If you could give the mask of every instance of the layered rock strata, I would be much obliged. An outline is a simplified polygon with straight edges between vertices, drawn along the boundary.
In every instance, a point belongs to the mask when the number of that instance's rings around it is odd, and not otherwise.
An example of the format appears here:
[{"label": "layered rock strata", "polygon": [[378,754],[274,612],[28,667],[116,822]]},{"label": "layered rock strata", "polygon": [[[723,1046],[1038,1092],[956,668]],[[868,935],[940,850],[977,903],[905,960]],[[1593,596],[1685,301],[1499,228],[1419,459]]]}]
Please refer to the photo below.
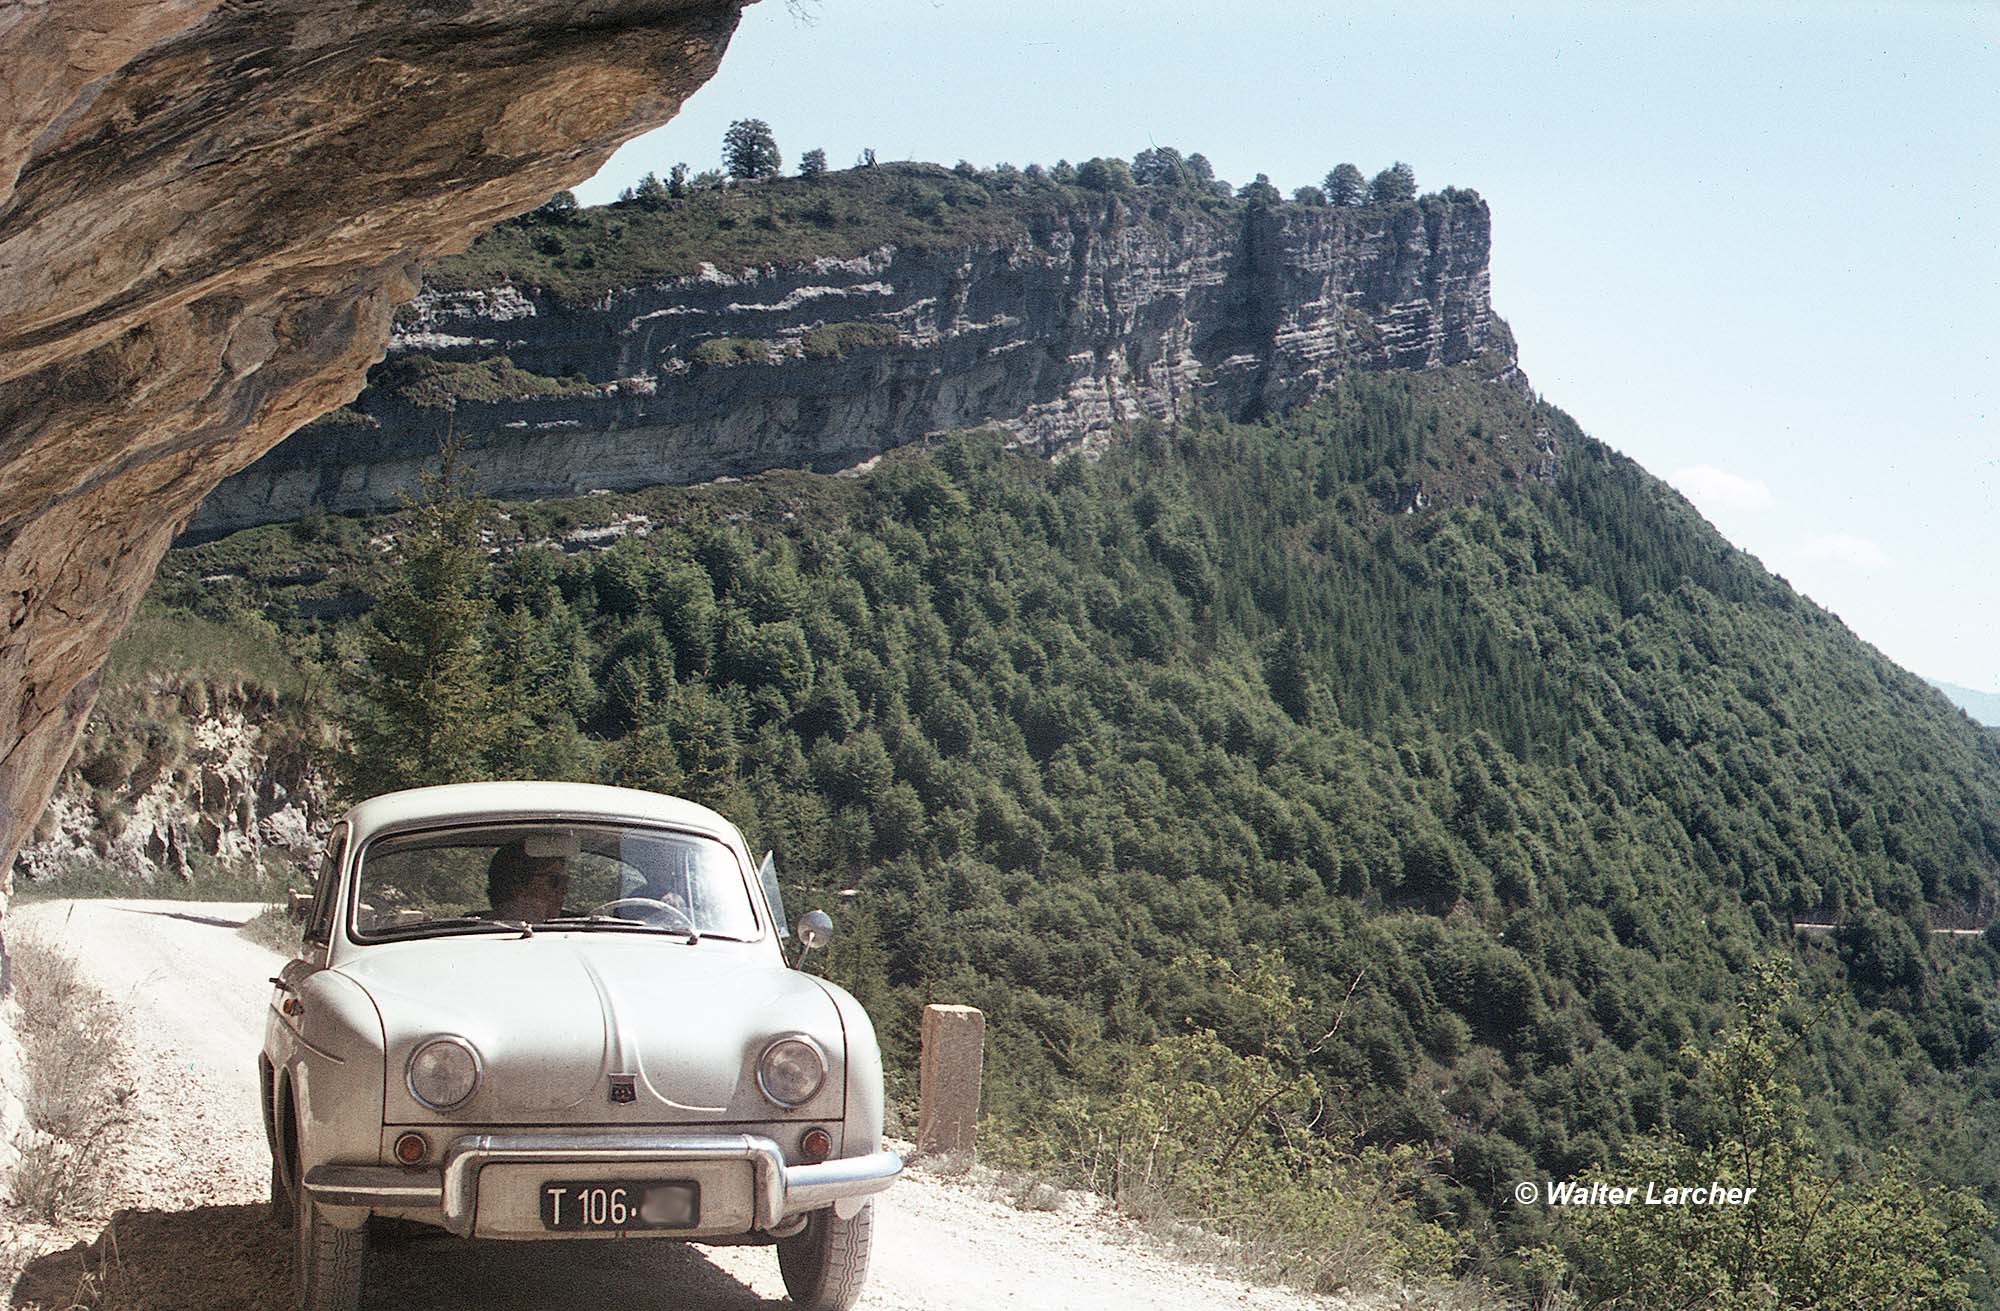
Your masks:
[{"label": "layered rock strata", "polygon": [[[393,507],[432,463],[448,425],[485,493],[519,499],[700,481],[784,466],[836,470],[941,430],[999,424],[1046,451],[1076,446],[1124,420],[1178,417],[1200,400],[1239,416],[1303,400],[1352,369],[1421,369],[1493,355],[1498,371],[1512,370],[1513,342],[1489,305],[1489,211],[1472,193],[1454,192],[1406,205],[1352,210],[1285,206],[1160,219],[1140,198],[1074,194],[1061,213],[977,244],[911,249],[883,246],[843,259],[721,270],[613,290],[582,305],[529,285],[426,291],[401,313],[393,350],[460,366],[499,360],[552,385],[513,399],[459,400],[451,412],[394,388],[395,360],[353,408],[301,432],[222,486],[204,505],[194,527],[204,535],[296,516],[311,506],[351,512]],[[730,363],[705,362],[704,343],[731,345]]]},{"label": "layered rock strata", "polygon": [[351,398],[387,340],[393,308],[415,290],[416,265],[593,172],[619,143],[666,120],[713,71],[738,18],[739,0],[472,0],[422,7],[333,0],[46,0],[0,9],[0,608],[0,871],[4,871],[72,749],[92,699],[94,671],[148,583],[160,555],[209,489],[306,421]]}]

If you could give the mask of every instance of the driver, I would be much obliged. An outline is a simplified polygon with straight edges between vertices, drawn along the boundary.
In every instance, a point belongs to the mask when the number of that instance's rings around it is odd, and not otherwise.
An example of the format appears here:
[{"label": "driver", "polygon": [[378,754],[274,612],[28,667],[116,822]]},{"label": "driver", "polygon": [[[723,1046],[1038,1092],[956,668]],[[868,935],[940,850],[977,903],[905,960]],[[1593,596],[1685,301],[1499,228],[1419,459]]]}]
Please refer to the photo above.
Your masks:
[{"label": "driver", "polygon": [[531,922],[561,917],[570,877],[567,859],[561,856],[533,857],[527,853],[525,841],[518,840],[498,847],[490,859],[487,876],[487,891],[495,918]]}]

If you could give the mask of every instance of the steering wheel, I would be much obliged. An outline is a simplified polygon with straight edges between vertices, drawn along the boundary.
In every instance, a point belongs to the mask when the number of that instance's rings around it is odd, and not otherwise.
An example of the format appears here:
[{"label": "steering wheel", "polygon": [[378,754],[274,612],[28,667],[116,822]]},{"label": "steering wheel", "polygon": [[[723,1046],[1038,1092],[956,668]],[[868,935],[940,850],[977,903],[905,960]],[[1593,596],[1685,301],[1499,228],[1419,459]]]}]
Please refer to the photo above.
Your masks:
[{"label": "steering wheel", "polygon": [[[691,933],[696,932],[696,927],[690,915],[678,905],[657,899],[641,897],[627,897],[606,902],[592,909],[590,915],[613,915],[623,908],[633,908],[666,913],[678,920],[679,924],[672,927],[680,927]],[[634,918],[630,916],[617,916],[621,918]]]}]

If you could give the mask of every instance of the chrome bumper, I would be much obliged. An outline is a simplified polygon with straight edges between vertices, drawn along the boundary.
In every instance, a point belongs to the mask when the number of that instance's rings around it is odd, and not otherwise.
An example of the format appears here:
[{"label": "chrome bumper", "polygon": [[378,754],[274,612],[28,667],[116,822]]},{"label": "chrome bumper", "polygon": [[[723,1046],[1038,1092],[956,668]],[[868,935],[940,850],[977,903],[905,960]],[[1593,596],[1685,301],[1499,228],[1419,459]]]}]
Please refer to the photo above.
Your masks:
[{"label": "chrome bumper", "polygon": [[888,1150],[816,1164],[787,1164],[777,1143],[763,1136],[637,1136],[626,1134],[472,1134],[453,1141],[443,1154],[441,1169],[331,1164],[312,1167],[304,1178],[305,1191],[319,1205],[336,1208],[441,1209],[447,1229],[464,1237],[472,1234],[479,1172],[485,1165],[498,1162],[677,1164],[747,1161],[754,1171],[754,1228],[770,1229],[804,1212],[863,1198],[887,1188],[902,1171],[902,1159]]}]

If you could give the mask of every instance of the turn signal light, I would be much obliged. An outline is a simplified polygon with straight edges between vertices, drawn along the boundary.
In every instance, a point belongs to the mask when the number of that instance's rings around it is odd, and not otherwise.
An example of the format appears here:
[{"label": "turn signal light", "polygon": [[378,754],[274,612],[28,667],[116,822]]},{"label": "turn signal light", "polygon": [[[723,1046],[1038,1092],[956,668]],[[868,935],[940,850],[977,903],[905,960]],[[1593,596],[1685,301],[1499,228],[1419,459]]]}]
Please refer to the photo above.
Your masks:
[{"label": "turn signal light", "polygon": [[807,1163],[819,1163],[827,1160],[833,1149],[832,1136],[823,1128],[816,1127],[807,1131],[800,1140],[801,1153]]},{"label": "turn signal light", "polygon": [[396,1160],[406,1166],[421,1165],[428,1155],[429,1145],[423,1134],[412,1131],[401,1135],[396,1139],[393,1149]]}]

